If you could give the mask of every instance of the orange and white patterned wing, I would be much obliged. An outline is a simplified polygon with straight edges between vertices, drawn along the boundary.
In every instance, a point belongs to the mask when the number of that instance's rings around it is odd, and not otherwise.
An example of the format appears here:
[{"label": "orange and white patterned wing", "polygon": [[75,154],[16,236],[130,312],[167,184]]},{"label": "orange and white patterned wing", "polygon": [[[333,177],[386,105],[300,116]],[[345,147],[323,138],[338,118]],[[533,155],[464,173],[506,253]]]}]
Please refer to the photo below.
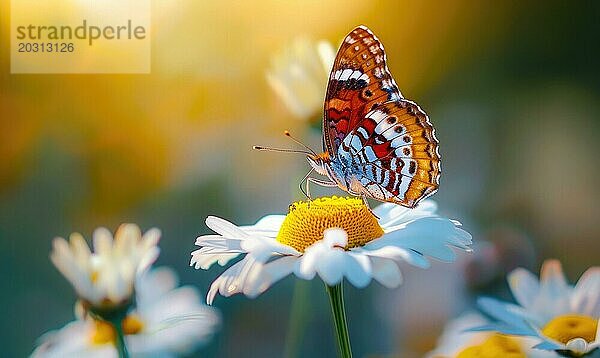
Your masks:
[{"label": "orange and white patterned wing", "polygon": [[386,57],[382,44],[370,30],[363,26],[353,30],[345,39],[339,50],[330,76],[325,103],[325,116],[323,124],[323,135],[324,149],[331,159],[331,165],[337,167],[336,173],[342,173],[351,192],[383,201],[396,203],[413,208],[421,200],[431,195],[438,189],[441,170],[438,144],[433,127],[424,111],[415,103],[403,98],[386,65]]},{"label": "orange and white patterned wing", "polygon": [[349,133],[338,150],[340,160],[351,165],[357,191],[377,200],[395,203],[410,207],[416,206],[419,201],[433,194],[438,189],[441,170],[441,163],[435,131],[424,111],[412,101],[403,99],[384,103],[367,114],[359,126]]},{"label": "orange and white patterned wing", "polygon": [[337,156],[337,148],[349,132],[358,126],[368,112],[386,101],[401,99],[402,96],[388,69],[386,62],[386,57],[383,46],[376,36],[366,26],[359,26],[350,32],[344,40],[336,56],[330,76],[326,93],[324,108],[323,135],[323,149],[332,157]]}]

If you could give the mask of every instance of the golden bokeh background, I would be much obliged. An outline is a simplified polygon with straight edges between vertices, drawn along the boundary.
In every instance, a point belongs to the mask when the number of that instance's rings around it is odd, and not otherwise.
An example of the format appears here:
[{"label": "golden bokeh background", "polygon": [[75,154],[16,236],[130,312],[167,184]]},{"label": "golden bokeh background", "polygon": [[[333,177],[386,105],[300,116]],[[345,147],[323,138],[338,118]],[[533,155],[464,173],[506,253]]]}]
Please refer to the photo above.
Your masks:
[{"label": "golden bokeh background", "polygon": [[[518,264],[537,270],[542,258],[559,257],[572,279],[598,261],[598,143],[600,80],[598,65],[599,6],[594,3],[546,2],[410,1],[353,2],[343,1],[230,1],[152,0],[152,73],[145,75],[10,75],[10,1],[0,1],[0,263],[1,267],[0,306],[9,311],[0,327],[7,356],[30,354],[37,336],[72,319],[73,293],[48,260],[51,239],[77,230],[87,237],[97,225],[114,229],[120,222],[135,221],[145,229],[156,225],[163,230],[161,263],[176,267],[185,282],[197,284],[203,293],[218,270],[196,272],[187,266],[196,235],[208,232],[202,221],[207,214],[219,214],[244,225],[268,213],[285,211],[291,200],[302,197],[296,186],[307,167],[303,157],[251,151],[254,144],[288,147],[292,144],[280,134],[287,128],[315,148],[320,147],[319,133],[306,121],[294,117],[269,86],[266,77],[273,56],[298,38],[329,41],[336,46],[353,27],[364,23],[378,35],[386,47],[390,68],[405,97],[418,101],[436,124],[444,163],[441,190],[436,196],[445,215],[461,219],[477,240],[493,246],[492,261],[476,252],[452,267],[457,286],[439,289],[462,292],[446,305],[430,298],[448,293],[433,290],[447,265],[421,272],[407,269],[406,285],[391,293],[373,285],[366,290],[350,290],[350,329],[357,356],[419,356],[432,348],[445,320],[471,304],[475,294],[505,293],[503,275]],[[221,356],[241,355],[250,348],[256,356],[282,356],[289,310],[275,302],[289,302],[295,281],[288,279],[254,301],[240,297],[216,302],[224,313],[224,327],[215,341],[198,354]],[[301,354],[333,354],[328,317],[325,299],[317,282],[311,285],[307,316]],[[417,318],[409,312],[433,312],[429,318]],[[376,320],[361,307],[375,306]],[[382,302],[396,308],[386,312]],[[374,327],[389,327],[382,333]]]}]

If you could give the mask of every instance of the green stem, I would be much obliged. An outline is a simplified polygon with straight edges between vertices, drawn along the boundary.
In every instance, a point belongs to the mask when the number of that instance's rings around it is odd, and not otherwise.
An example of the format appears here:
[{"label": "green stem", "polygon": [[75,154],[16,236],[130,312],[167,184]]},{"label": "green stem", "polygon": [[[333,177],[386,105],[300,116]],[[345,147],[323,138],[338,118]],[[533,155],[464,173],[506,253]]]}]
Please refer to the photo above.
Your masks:
[{"label": "green stem", "polygon": [[336,332],[341,358],[351,358],[352,354],[345,311],[343,295],[343,290],[342,281],[340,283],[334,286],[326,286],[329,295]]},{"label": "green stem", "polygon": [[129,358],[129,356],[125,341],[125,338],[122,326],[122,322],[121,318],[111,322],[112,325],[116,332],[115,343],[118,353],[119,358]]}]

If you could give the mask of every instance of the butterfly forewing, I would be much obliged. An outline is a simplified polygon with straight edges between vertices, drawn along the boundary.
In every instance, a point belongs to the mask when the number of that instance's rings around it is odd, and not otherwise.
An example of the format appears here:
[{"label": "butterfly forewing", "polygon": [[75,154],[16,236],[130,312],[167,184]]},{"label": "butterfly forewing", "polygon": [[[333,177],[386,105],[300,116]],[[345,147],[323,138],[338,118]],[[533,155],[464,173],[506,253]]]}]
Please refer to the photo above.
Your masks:
[{"label": "butterfly forewing", "polygon": [[324,150],[335,156],[340,143],[352,129],[356,128],[370,110],[384,102],[403,98],[386,65],[386,57],[383,46],[376,36],[367,27],[361,26],[353,30],[344,40],[337,54],[329,79],[324,107],[325,117],[323,125],[324,137]]},{"label": "butterfly forewing", "polygon": [[323,130],[324,149],[332,159],[333,163],[345,163],[345,181],[349,183],[351,191],[382,201],[392,202],[411,207],[437,190],[441,171],[437,140],[434,129],[425,113],[417,104],[403,98],[387,67],[385,53],[379,39],[368,29],[362,26],[353,30],[344,40],[335,59],[326,94]]}]

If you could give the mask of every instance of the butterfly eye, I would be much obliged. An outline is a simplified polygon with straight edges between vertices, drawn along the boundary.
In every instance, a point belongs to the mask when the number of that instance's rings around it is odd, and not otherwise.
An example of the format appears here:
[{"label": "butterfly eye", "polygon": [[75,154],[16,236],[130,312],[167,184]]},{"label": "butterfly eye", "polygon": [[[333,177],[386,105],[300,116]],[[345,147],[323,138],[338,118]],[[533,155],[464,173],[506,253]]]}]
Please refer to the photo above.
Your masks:
[{"label": "butterfly eye", "polygon": [[[397,117],[395,116],[391,116],[387,118],[387,122],[390,124],[392,124],[396,123],[397,119]],[[399,127],[396,127],[396,131],[397,129]]]},{"label": "butterfly eye", "polygon": [[373,95],[372,91],[371,91],[368,89],[367,88],[364,92],[364,96],[368,98],[372,96]]},{"label": "butterfly eye", "polygon": [[410,149],[405,147],[403,150],[403,153],[405,156],[409,156],[410,154]]},{"label": "butterfly eye", "polygon": [[370,111],[371,109],[371,111],[378,107],[380,104],[381,103],[374,103],[371,107]]},{"label": "butterfly eye", "polygon": [[410,136],[407,135],[403,137],[403,140],[405,143],[409,143],[411,140]]},{"label": "butterfly eye", "polygon": [[401,125],[399,125],[395,127],[394,130],[396,133],[400,134],[404,129],[405,128]]}]

